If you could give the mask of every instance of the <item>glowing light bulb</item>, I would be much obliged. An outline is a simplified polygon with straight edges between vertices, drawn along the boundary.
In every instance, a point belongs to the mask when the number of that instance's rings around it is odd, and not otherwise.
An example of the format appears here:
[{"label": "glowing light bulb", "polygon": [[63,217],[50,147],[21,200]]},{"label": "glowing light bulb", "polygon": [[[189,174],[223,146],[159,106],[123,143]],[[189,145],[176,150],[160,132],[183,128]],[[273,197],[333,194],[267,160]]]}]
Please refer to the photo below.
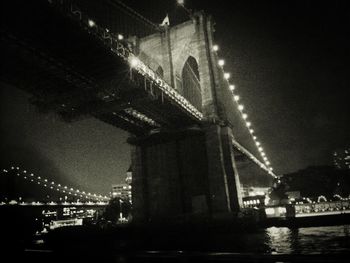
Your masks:
[{"label": "glowing light bulb", "polygon": [[236,96],[235,94],[234,99],[236,102],[239,101],[240,98],[237,94]]},{"label": "glowing light bulb", "polygon": [[212,47],[213,51],[218,51],[219,49],[218,45],[213,45]]},{"label": "glowing light bulb", "polygon": [[245,113],[243,114],[242,115],[243,119],[247,119],[248,115]]},{"label": "glowing light bulb", "polygon": [[235,88],[235,85],[230,85],[229,88],[232,92]]},{"label": "glowing light bulb", "polygon": [[254,130],[253,129],[249,129],[249,131],[252,135],[254,132]]},{"label": "glowing light bulb", "polygon": [[94,27],[96,25],[94,21],[90,19],[88,20],[88,24],[90,27]]},{"label": "glowing light bulb", "polygon": [[230,78],[230,73],[224,73],[224,77],[226,80]]},{"label": "glowing light bulb", "polygon": [[117,38],[119,39],[117,40],[123,40],[124,38],[125,37],[121,34],[118,34]]},{"label": "glowing light bulb", "polygon": [[219,67],[220,66],[224,66],[225,62],[223,59],[220,59],[218,62]]},{"label": "glowing light bulb", "polygon": [[242,105],[238,105],[238,108],[241,112],[244,108],[244,106]]},{"label": "glowing light bulb", "polygon": [[131,67],[135,68],[136,67],[140,64],[140,60],[136,57],[132,57],[129,62]]},{"label": "glowing light bulb", "polygon": [[260,146],[260,142],[258,140],[256,143],[257,146]]},{"label": "glowing light bulb", "polygon": [[249,127],[251,126],[251,122],[246,122],[246,126]]}]

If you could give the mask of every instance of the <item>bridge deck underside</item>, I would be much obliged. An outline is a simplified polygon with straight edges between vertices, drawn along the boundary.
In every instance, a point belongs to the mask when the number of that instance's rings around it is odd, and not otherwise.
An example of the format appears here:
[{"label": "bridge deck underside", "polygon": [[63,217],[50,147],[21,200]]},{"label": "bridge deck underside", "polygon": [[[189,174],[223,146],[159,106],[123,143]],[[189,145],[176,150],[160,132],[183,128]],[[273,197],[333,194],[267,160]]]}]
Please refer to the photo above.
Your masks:
[{"label": "bridge deck underside", "polygon": [[1,28],[1,52],[3,68],[1,75],[1,80],[9,82],[33,95],[33,102],[44,111],[54,111],[60,114],[64,120],[71,121],[86,116],[93,116],[101,120],[135,134],[142,134],[152,129],[162,127],[176,127],[190,125],[197,122],[186,111],[173,102],[152,84],[151,80],[131,69],[127,61],[114,53],[99,39],[80,23],[73,21],[44,1],[27,2],[22,0],[20,5],[14,1],[4,5],[3,16]]}]

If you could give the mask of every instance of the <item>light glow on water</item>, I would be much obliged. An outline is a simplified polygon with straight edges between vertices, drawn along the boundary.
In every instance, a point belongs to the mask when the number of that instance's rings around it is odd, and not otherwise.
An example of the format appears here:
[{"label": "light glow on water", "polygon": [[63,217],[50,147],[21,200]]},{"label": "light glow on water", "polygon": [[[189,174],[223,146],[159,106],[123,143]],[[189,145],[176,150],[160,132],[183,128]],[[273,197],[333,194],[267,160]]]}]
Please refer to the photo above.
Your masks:
[{"label": "light glow on water", "polygon": [[340,226],[332,226],[310,227],[292,229],[285,227],[271,227],[266,229],[266,234],[268,237],[268,241],[266,245],[270,248],[272,253],[291,254],[291,253],[302,254],[312,254],[333,253],[350,252],[350,225],[342,225]]}]

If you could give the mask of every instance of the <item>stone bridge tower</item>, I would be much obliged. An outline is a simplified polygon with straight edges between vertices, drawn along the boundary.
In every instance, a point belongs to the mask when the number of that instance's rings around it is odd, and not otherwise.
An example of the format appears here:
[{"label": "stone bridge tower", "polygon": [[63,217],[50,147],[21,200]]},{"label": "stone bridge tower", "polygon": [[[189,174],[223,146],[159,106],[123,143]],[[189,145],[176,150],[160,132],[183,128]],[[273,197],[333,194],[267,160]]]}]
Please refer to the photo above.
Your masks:
[{"label": "stone bridge tower", "polygon": [[134,217],[135,222],[143,223],[169,220],[182,222],[196,216],[212,218],[228,215],[235,215],[241,207],[241,196],[239,179],[236,167],[231,140],[233,138],[232,127],[229,113],[234,107],[228,85],[223,76],[222,68],[217,66],[217,56],[213,49],[213,23],[211,18],[201,12],[193,15],[192,20],[172,27],[165,26],[162,32],[137,40],[136,48],[139,58],[147,64],[164,79],[188,99],[205,117],[201,125],[194,127],[186,127],[155,131],[146,137],[132,137],[128,141],[132,146],[133,195]]}]

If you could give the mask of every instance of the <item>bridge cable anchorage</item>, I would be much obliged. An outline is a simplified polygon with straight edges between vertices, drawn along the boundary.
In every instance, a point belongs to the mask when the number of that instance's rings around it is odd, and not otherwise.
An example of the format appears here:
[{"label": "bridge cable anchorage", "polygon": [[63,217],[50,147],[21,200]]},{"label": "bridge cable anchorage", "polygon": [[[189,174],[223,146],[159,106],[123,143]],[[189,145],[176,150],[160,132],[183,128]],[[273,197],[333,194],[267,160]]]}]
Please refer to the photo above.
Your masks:
[{"label": "bridge cable anchorage", "polygon": [[248,120],[248,114],[244,112],[244,105],[240,103],[241,97],[237,94],[235,85],[231,84],[229,80],[230,78],[230,73],[224,71],[225,60],[221,59],[218,59],[217,52],[219,49],[218,45],[214,44],[211,48],[212,52],[215,52],[217,61],[217,65],[222,69],[223,74],[223,78],[225,79],[229,89],[231,91],[233,103],[236,104],[237,109],[240,113],[241,116],[250,135],[253,140],[256,147],[264,163],[260,162],[258,158],[253,155],[237,142],[233,140],[233,144],[238,148],[245,149],[241,151],[243,151],[251,159],[262,168],[269,173],[272,177],[278,178],[274,172],[273,174],[273,169],[269,160],[266,155],[265,151],[258,140],[254,130],[252,127],[252,122]]},{"label": "bridge cable anchorage", "polygon": [[87,193],[78,189],[74,189],[71,187],[65,186],[55,182],[56,181],[49,181],[48,179],[37,176],[35,174],[24,169],[22,169],[18,166],[12,166],[8,169],[3,169],[2,172],[4,174],[11,173],[11,172],[18,177],[24,180],[30,181],[30,182],[55,191],[63,193],[67,195],[79,197],[83,198],[102,202],[103,201],[107,201],[110,199],[106,196],[101,195],[103,194],[90,193]]}]

